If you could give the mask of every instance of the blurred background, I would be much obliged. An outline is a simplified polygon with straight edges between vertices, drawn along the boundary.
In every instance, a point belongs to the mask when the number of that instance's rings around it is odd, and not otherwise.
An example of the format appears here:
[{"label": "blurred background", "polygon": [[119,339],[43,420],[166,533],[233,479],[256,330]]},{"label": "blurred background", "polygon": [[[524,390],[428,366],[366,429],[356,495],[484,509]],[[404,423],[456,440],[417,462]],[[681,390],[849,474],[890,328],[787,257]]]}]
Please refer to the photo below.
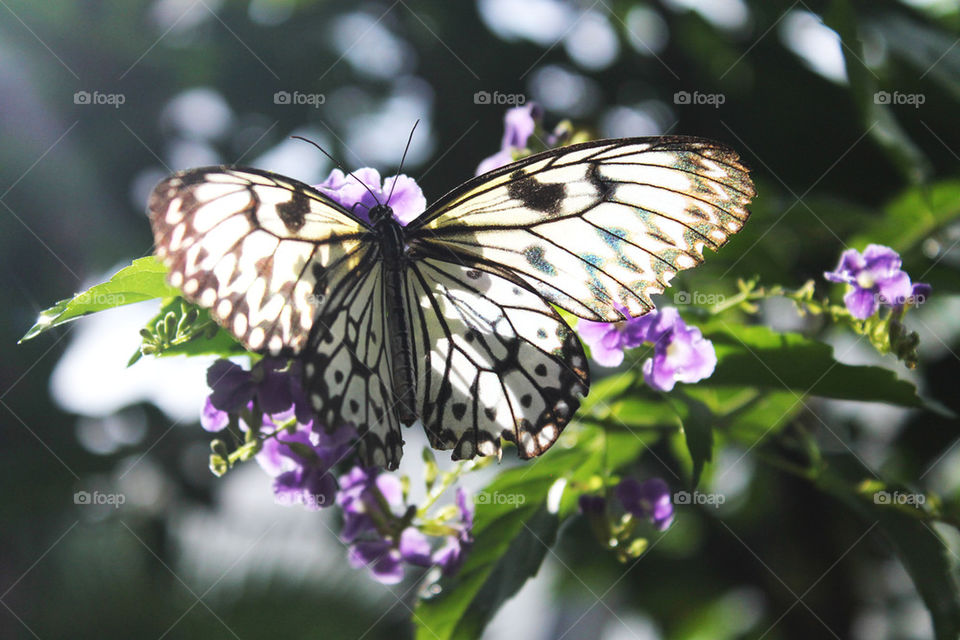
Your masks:
[{"label": "blurred background", "polygon": [[[323,637],[352,639],[409,636],[415,582],[388,589],[347,566],[334,517],[274,505],[267,476],[252,464],[218,481],[207,471],[208,437],[196,423],[206,388],[203,359],[151,361],[124,368],[156,303],[127,306],[16,346],[41,309],[94,283],[152,249],[144,202],[156,181],[173,171],[206,164],[239,163],[277,171],[312,184],[326,178],[331,162],[291,134],[314,139],[349,168],[371,166],[390,176],[416,119],[420,122],[404,167],[432,201],[473,174],[479,160],[497,151],[506,107],[533,100],[545,107],[548,126],[566,118],[604,138],[678,133],[710,137],[734,146],[753,169],[759,193],[750,225],[702,270],[714,290],[732,291],[734,278],[756,275],[794,287],[834,266],[846,240],[875,223],[888,203],[911,186],[960,180],[960,12],[952,0],[783,1],[749,0],[382,2],[339,3],[305,0],[138,0],[121,3],[0,0],[0,284],[3,290],[0,373],[0,638]],[[713,486],[729,497],[725,505],[685,509],[664,541],[634,566],[599,552],[582,522],[569,525],[538,577],[499,613],[486,636],[541,638],[929,638],[930,618],[889,544],[836,502],[729,445],[719,450]],[[933,414],[848,403],[818,403],[816,419],[797,413],[813,429],[821,418],[840,436],[823,440],[825,450],[853,448],[871,467],[950,495],[960,482],[956,424]],[[958,225],[935,225],[903,255],[908,273],[934,285],[935,299],[918,313],[924,366],[912,373],[841,333],[827,336],[844,362],[881,362],[916,382],[928,397],[958,411]],[[75,504],[79,490],[124,495],[122,505]],[[766,320],[783,327],[798,322],[789,310],[771,304]]]}]

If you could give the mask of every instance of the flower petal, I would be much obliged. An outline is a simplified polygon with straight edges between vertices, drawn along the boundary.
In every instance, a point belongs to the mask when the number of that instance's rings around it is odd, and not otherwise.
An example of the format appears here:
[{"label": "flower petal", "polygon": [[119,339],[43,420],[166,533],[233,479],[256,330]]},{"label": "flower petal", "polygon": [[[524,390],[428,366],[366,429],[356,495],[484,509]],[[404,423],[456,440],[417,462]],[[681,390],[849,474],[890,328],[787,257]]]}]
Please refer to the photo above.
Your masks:
[{"label": "flower petal", "polygon": [[216,408],[209,397],[205,401],[200,418],[201,425],[207,432],[218,432],[225,428],[229,423],[229,414]]},{"label": "flower petal", "polygon": [[596,322],[587,320],[579,320],[577,324],[577,331],[581,338],[590,348],[592,359],[602,366],[609,367],[615,367],[622,363],[624,357],[623,349],[619,344],[618,329],[615,323]]},{"label": "flower petal", "polygon": [[882,280],[877,280],[877,291],[879,296],[880,302],[889,306],[902,306],[908,302],[913,292],[913,286],[907,273],[901,271],[897,271],[892,275]]},{"label": "flower petal", "polygon": [[416,528],[412,527],[408,527],[400,534],[399,549],[400,555],[406,562],[421,566],[430,566],[432,562],[430,544],[426,536]]},{"label": "flower petal", "polygon": [[207,371],[207,384],[211,388],[210,401],[218,409],[229,412],[236,412],[243,408],[254,396],[255,388],[250,372],[243,369],[240,365],[225,359],[221,359],[213,363]]},{"label": "flower petal", "polygon": [[413,178],[403,175],[387,177],[383,185],[383,194],[388,195],[393,191],[390,201],[384,203],[391,207],[395,218],[403,225],[407,225],[426,209],[427,203],[422,191]]},{"label": "flower petal", "polygon": [[862,320],[868,318],[876,312],[879,307],[875,294],[869,290],[853,287],[844,297],[844,301],[848,310],[854,317]]},{"label": "flower petal", "polygon": [[496,153],[486,158],[480,162],[476,170],[475,175],[481,175],[499,168],[513,162],[512,152],[509,150],[501,150]]}]

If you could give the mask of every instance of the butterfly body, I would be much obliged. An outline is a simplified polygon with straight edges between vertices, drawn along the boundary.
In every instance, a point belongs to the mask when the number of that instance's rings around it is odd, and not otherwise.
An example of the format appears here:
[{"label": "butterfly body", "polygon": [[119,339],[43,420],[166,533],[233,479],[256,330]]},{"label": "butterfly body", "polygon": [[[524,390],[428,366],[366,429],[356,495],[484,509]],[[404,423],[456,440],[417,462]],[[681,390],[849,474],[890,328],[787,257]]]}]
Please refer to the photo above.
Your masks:
[{"label": "butterfly body", "polygon": [[394,219],[392,209],[387,205],[377,205],[370,210],[369,215],[379,239],[386,300],[385,308],[392,361],[392,385],[399,421],[410,427],[418,417],[415,402],[416,387],[410,328],[405,310],[404,285],[406,274],[406,243],[402,226]]},{"label": "butterfly body", "polygon": [[332,429],[348,422],[357,428],[359,453],[365,464],[396,468],[402,453],[401,425],[421,420],[431,446],[452,451],[454,459],[501,454],[501,438],[515,443],[522,458],[536,457],[551,447],[574,416],[591,382],[582,345],[555,307],[589,320],[613,322],[652,310],[651,295],[662,292],[676,272],[701,264],[704,248],[717,249],[743,226],[754,188],[735,151],[706,139],[666,137],[591,141],[536,154],[465,182],[404,226],[395,220],[388,202],[370,208],[368,222],[311,186],[283,176],[251,168],[209,167],[180,172],[159,183],[149,203],[157,256],[169,267],[169,280],[251,351],[296,356],[303,364],[305,389],[321,424]]}]

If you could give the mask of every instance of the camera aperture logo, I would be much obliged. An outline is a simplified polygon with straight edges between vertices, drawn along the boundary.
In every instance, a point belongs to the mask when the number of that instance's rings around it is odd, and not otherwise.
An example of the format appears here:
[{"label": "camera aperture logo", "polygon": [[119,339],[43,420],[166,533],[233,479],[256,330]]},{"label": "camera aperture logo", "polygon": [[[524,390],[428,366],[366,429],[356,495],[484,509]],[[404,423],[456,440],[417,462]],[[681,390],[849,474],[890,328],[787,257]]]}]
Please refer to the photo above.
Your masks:
[{"label": "camera aperture logo", "polygon": [[112,106],[117,109],[125,103],[126,99],[125,95],[121,93],[103,93],[99,91],[87,92],[89,91],[81,90],[74,93],[73,100],[74,104],[81,105],[105,105]]},{"label": "camera aperture logo", "polygon": [[500,105],[519,106],[525,104],[526,100],[525,94],[512,94],[502,93],[498,91],[490,92],[482,90],[474,93],[474,103],[478,105]]},{"label": "camera aperture logo", "polygon": [[473,501],[477,504],[510,505],[516,507],[522,505],[526,502],[526,496],[521,493],[505,493],[497,491],[493,492],[488,492],[484,491],[476,494]]},{"label": "camera aperture logo", "polygon": [[679,91],[674,94],[673,100],[675,105],[683,105],[710,106],[718,108],[725,103],[726,99],[725,94],[721,93],[704,93],[697,91],[690,92],[686,91]]},{"label": "camera aperture logo", "polygon": [[676,505],[703,505],[712,506],[718,508],[725,503],[726,499],[725,495],[720,493],[702,493],[698,491],[691,492],[685,491],[679,491],[673,494],[673,503]]},{"label": "camera aperture logo", "polygon": [[314,108],[318,108],[325,103],[325,94],[319,93],[303,93],[299,91],[287,92],[289,91],[278,91],[274,93],[273,102],[277,105],[307,105]]},{"label": "camera aperture logo", "polygon": [[897,491],[891,492],[883,490],[874,493],[873,498],[874,504],[881,505],[905,505],[919,508],[926,503],[926,496],[921,493],[908,493]]},{"label": "camera aperture logo", "polygon": [[725,301],[726,296],[714,293],[706,293],[698,291],[677,291],[674,295],[674,305],[678,306],[685,305],[710,306],[721,304]]},{"label": "camera aperture logo", "polygon": [[911,106],[917,109],[926,102],[926,96],[922,93],[905,93],[898,91],[889,92],[887,91],[879,91],[874,94],[874,103],[878,105],[904,105]]},{"label": "camera aperture logo", "polygon": [[121,493],[103,493],[99,491],[87,492],[89,491],[77,491],[73,496],[75,504],[83,506],[92,505],[106,505],[118,508],[125,503],[126,499],[125,495]]}]

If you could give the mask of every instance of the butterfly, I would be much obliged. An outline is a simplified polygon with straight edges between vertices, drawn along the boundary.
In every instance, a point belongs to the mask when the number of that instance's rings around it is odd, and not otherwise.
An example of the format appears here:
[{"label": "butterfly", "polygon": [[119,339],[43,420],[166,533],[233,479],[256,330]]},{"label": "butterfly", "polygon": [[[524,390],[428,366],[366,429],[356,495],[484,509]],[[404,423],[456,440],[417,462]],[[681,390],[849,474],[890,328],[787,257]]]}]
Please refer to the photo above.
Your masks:
[{"label": "butterfly", "polygon": [[593,321],[615,322],[653,310],[651,295],[662,292],[676,272],[701,264],[704,247],[716,250],[744,226],[755,187],[735,151],[701,138],[666,136],[593,141],[547,150],[469,180],[442,197],[405,227],[394,219],[388,201],[371,207],[366,221],[305,183],[266,171],[225,166],[192,169],[172,175],[158,185],[148,200],[157,256],[169,269],[168,279],[188,300],[210,310],[211,316],[250,351],[295,357],[302,361],[305,390],[319,419],[332,428],[348,422],[357,428],[360,459],[367,465],[395,469],[402,455],[401,423],[410,426],[420,419],[433,448],[452,451],[453,460],[501,454],[501,438],[516,443],[520,457],[530,459],[548,450],[574,415],[589,387],[589,370],[581,342],[556,308]]}]

